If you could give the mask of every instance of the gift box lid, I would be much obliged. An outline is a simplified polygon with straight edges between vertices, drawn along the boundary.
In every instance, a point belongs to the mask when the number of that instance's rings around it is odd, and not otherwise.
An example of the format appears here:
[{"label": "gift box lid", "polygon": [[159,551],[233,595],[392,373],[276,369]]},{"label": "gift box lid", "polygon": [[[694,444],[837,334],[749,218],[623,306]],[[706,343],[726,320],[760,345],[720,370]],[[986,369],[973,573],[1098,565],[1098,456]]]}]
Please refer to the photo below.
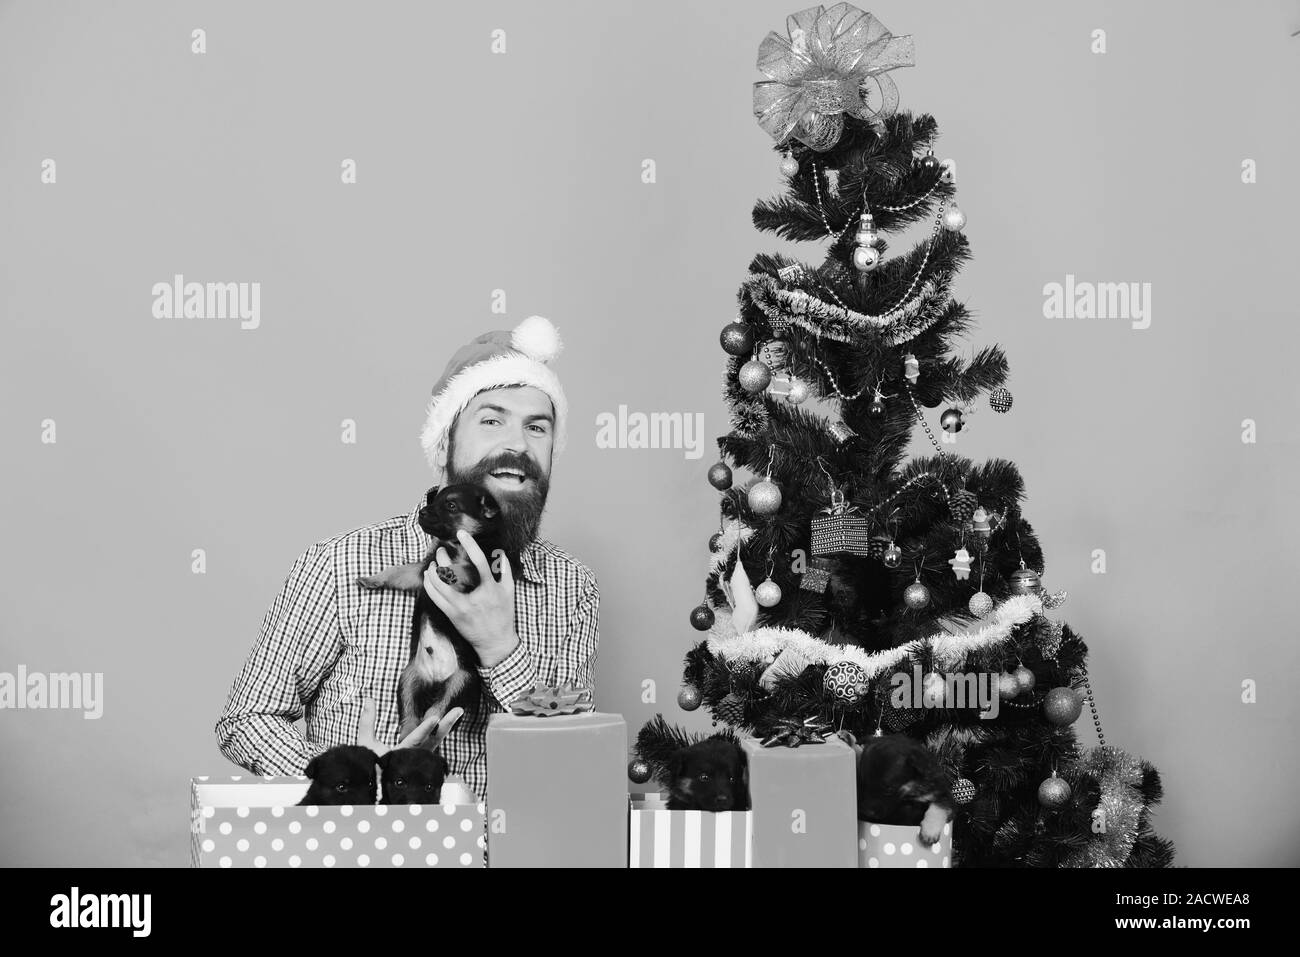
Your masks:
[{"label": "gift box lid", "polygon": [[495,732],[522,733],[552,731],[558,729],[571,729],[596,730],[615,727],[626,730],[626,722],[621,714],[596,712],[592,711],[572,714],[544,716],[497,713],[490,715],[487,732],[490,737]]}]

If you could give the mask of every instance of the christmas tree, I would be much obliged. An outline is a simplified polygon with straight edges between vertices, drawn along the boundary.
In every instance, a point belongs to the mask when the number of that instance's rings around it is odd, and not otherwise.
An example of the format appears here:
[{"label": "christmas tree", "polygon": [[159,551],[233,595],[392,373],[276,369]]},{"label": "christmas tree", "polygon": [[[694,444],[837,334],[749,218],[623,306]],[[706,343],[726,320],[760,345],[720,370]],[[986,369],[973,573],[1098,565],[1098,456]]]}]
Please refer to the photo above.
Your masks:
[{"label": "christmas tree", "polygon": [[[967,866],[1169,866],[1174,848],[1150,829],[1149,812],[1162,795],[1159,774],[1150,764],[1105,744],[1086,669],[1087,649],[1080,635],[1048,614],[1066,595],[1043,590],[1044,556],[1022,508],[1026,490],[1014,463],[997,458],[979,465],[947,450],[936,434],[962,432],[983,400],[999,414],[1012,408],[1006,354],[987,344],[968,359],[954,353],[953,341],[973,330],[971,314],[950,296],[957,270],[971,258],[952,165],[932,153],[939,132],[934,117],[900,110],[891,70],[914,64],[911,37],[893,35],[872,15],[844,3],[793,13],[784,38],[773,32],[760,44],[753,110],[780,155],[785,193],[753,207],[754,226],[789,240],[826,245],[818,266],[771,254],[757,254],[739,291],[740,315],[722,331],[731,432],[717,440],[722,458],[708,479],[722,493],[720,531],[712,537],[705,601],[689,615],[693,626],[710,634],[687,654],[680,704],[776,746],[813,745],[829,734],[905,733],[927,743],[950,777],[958,807],[953,822],[956,863]],[[890,257],[885,236],[924,222],[924,238],[905,253]],[[1100,744],[1084,748],[1072,727],[1087,702]],[[921,428],[934,453],[906,459],[916,429]],[[732,467],[754,473],[743,484]]]}]

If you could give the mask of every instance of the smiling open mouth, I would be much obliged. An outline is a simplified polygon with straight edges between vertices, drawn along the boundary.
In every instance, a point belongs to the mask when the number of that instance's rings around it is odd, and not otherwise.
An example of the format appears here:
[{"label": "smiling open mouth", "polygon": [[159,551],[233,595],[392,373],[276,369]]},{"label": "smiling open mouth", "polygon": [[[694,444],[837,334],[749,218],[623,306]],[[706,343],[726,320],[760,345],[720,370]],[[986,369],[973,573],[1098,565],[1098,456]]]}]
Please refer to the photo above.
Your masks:
[{"label": "smiling open mouth", "polygon": [[505,484],[509,485],[522,486],[528,479],[524,472],[519,469],[508,467],[493,470],[489,473],[492,477]]}]

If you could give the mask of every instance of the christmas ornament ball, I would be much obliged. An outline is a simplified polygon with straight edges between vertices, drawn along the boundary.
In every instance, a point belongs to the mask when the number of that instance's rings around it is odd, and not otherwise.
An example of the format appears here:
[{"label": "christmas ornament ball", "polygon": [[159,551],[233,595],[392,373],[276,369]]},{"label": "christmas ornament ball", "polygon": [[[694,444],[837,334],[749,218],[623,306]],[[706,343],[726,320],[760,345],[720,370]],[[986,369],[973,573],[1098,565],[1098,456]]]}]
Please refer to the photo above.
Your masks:
[{"label": "christmas ornament ball", "polygon": [[649,765],[645,760],[637,759],[629,763],[628,768],[628,777],[633,783],[642,784],[648,781],[651,776],[651,770]]},{"label": "christmas ornament ball", "polygon": [[1082,702],[1079,696],[1073,689],[1066,687],[1057,687],[1051,689],[1047,694],[1043,703],[1044,715],[1049,722],[1058,726],[1065,726],[1074,722],[1081,714]]},{"label": "christmas ornament ball", "polygon": [[943,227],[950,231],[958,231],[962,230],[966,223],[966,216],[958,207],[956,203],[952,203],[943,215]]},{"label": "christmas ornament ball", "polygon": [[690,623],[696,630],[705,631],[712,627],[715,618],[714,613],[710,607],[706,604],[701,604],[692,609],[690,616]]},{"label": "christmas ornament ball", "polygon": [[729,466],[723,462],[719,462],[710,467],[708,474],[708,481],[716,490],[725,491],[731,487],[733,480],[733,473]]},{"label": "christmas ornament ball", "polygon": [[779,487],[773,482],[765,480],[756,483],[750,487],[747,498],[749,506],[754,513],[761,516],[769,516],[774,514],[781,508],[782,496]]},{"label": "christmas ornament ball", "polygon": [[940,166],[938,159],[934,156],[933,151],[929,151],[926,156],[921,159],[920,164],[923,169],[928,172],[932,172]]},{"label": "christmas ornament ball", "polygon": [[854,247],[851,258],[854,268],[862,272],[868,272],[874,270],[880,263],[880,252],[876,247],[861,245]]},{"label": "christmas ornament ball", "polygon": [[857,705],[869,692],[869,682],[867,673],[857,662],[842,660],[829,665],[824,677],[824,689],[838,704],[851,707]]},{"label": "christmas ornament ball", "polygon": [[717,551],[722,541],[723,537],[721,531],[712,535],[709,540],[709,550],[712,552]]},{"label": "christmas ornament ball", "polygon": [[788,177],[792,177],[797,174],[799,168],[799,164],[792,154],[787,153],[783,158],[780,164],[780,170],[782,174]]},{"label": "christmas ornament ball", "polygon": [[896,568],[901,564],[902,556],[902,549],[895,544],[891,542],[885,549],[881,560],[886,567],[891,568]]},{"label": "christmas ornament ball", "polygon": [[807,400],[810,394],[810,388],[808,383],[801,379],[791,377],[789,389],[784,397],[786,402],[793,405],[798,405]]},{"label": "christmas ornament ball", "polygon": [[923,678],[922,697],[923,703],[930,708],[943,708],[946,703],[946,685],[944,676],[932,671]]},{"label": "christmas ornament ball", "polygon": [[969,601],[968,605],[970,612],[978,618],[982,618],[992,610],[994,604],[991,598],[988,594],[981,591],[973,595]]},{"label": "christmas ornament ball", "polygon": [[1004,700],[1009,700],[1014,698],[1020,693],[1020,686],[1014,675],[1005,672],[999,675],[998,684],[999,697]]},{"label": "christmas ornament ball", "polygon": [[755,599],[758,605],[765,607],[773,607],[781,601],[782,593],[779,585],[769,578],[758,585],[755,590]]},{"label": "christmas ornament ball", "polygon": [[1011,392],[1007,389],[1003,387],[998,387],[993,390],[989,396],[990,405],[996,412],[1005,413],[1012,407],[1013,399]]},{"label": "christmas ornament ball", "polygon": [[961,411],[955,408],[949,408],[942,413],[940,420],[941,427],[946,431],[952,433],[960,432],[964,425],[964,421]]},{"label": "christmas ornament ball", "polygon": [[1041,583],[1038,573],[1028,568],[1021,568],[1012,572],[1010,579],[1010,589],[1012,594],[1017,595],[1038,594],[1041,590]]},{"label": "christmas ornament ball", "polygon": [[959,778],[954,783],[952,787],[952,793],[954,801],[959,805],[964,805],[970,802],[976,795],[976,788],[971,780],[964,778]]},{"label": "christmas ornament ball", "polygon": [[1054,773],[1052,777],[1044,780],[1038,790],[1038,800],[1043,807],[1051,809],[1059,808],[1068,802],[1072,792],[1068,783]]},{"label": "christmas ornament ball", "polygon": [[763,391],[771,381],[771,369],[759,360],[750,360],[741,367],[738,373],[738,381],[742,388],[750,394],[756,394]]},{"label": "christmas ornament ball", "polygon": [[918,610],[927,606],[930,602],[931,598],[929,589],[921,582],[916,581],[905,589],[903,598],[906,605],[913,610]]},{"label": "christmas ornament ball", "polygon": [[1035,687],[1036,679],[1034,673],[1029,669],[1022,665],[1012,673],[1021,692],[1026,692],[1030,691]]},{"label": "christmas ornament ball", "polygon": [[686,686],[681,689],[677,697],[677,703],[684,711],[693,711],[699,708],[702,700],[699,690],[692,686]]},{"label": "christmas ornament ball", "polygon": [[731,322],[723,328],[720,335],[720,343],[724,351],[733,356],[743,356],[751,353],[754,346],[754,333],[748,324],[740,322]]}]

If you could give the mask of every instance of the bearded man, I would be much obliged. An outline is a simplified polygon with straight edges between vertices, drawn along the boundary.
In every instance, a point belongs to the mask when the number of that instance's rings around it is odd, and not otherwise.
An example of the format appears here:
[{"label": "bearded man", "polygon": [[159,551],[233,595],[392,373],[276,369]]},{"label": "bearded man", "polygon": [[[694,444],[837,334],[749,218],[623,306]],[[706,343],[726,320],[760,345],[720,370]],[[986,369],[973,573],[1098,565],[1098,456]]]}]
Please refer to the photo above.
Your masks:
[{"label": "bearded man", "polygon": [[[454,354],[432,393],[421,437],[428,463],[445,484],[478,483],[500,504],[510,554],[519,555],[518,568],[498,555],[500,581],[488,573],[474,590],[463,594],[441,581],[432,566],[424,577],[424,589],[480,657],[481,699],[471,718],[441,723],[436,734],[451,774],[460,774],[479,796],[487,794],[485,733],[489,716],[535,685],[580,684],[593,689],[598,640],[599,592],[591,569],[537,534],[555,460],[564,447],[567,401],[550,364],[563,348],[557,331],[544,317],[530,316],[513,329],[482,334]],[[379,753],[412,740],[398,741],[397,681],[408,660],[416,593],[362,588],[357,579],[425,558],[433,542],[416,521],[429,489],[410,512],[315,543],[297,558],[263,621],[259,636],[231,687],[215,728],[220,750],[228,759],[256,774],[301,775],[312,758],[333,745],[362,743]],[[488,560],[470,537],[460,542],[481,569]],[[438,565],[450,563],[441,548]],[[293,723],[305,719],[305,734]]]}]

